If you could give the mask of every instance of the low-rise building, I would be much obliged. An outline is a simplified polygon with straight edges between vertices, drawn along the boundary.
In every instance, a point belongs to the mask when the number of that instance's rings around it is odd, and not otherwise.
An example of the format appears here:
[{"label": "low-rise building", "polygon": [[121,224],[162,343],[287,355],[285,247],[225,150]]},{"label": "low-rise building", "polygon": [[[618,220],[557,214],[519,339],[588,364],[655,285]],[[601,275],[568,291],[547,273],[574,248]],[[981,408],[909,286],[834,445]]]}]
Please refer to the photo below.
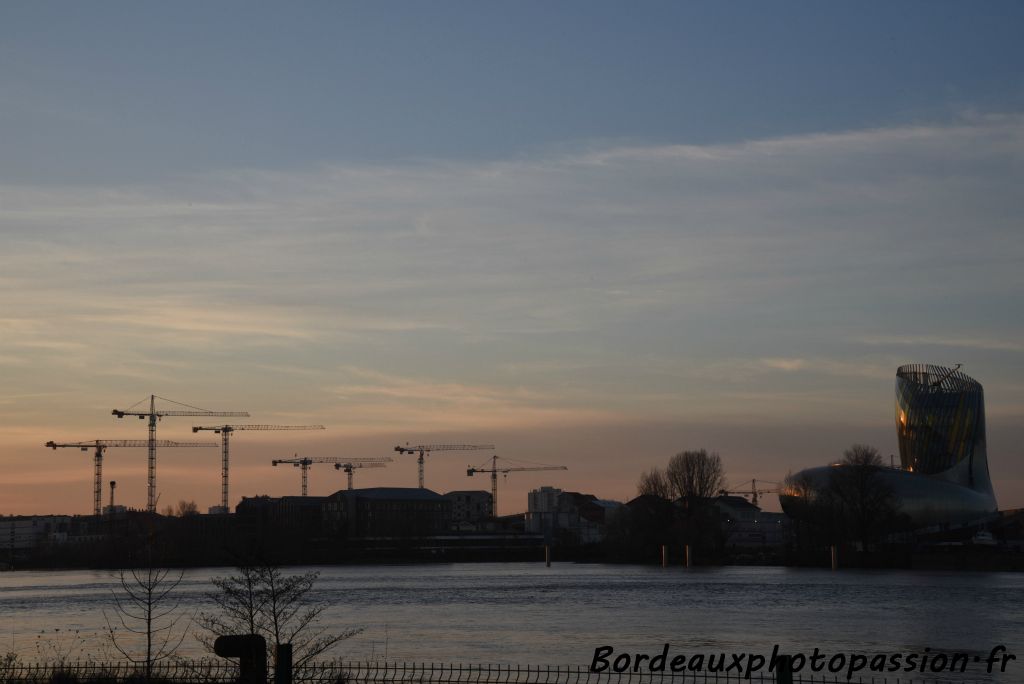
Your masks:
[{"label": "low-rise building", "polygon": [[451,503],[451,522],[454,529],[469,531],[480,529],[480,525],[491,517],[492,510],[492,497],[489,492],[476,490],[459,490],[445,493],[443,497]]},{"label": "low-rise building", "polygon": [[381,487],[364,489],[342,490],[326,498],[324,505],[325,520],[330,527],[343,533],[347,538],[388,537],[416,537],[443,534],[450,530],[452,502],[430,489],[415,488]]},{"label": "low-rise building", "polygon": [[543,487],[529,492],[526,525],[527,532],[535,534],[543,534],[550,539],[574,545],[583,545],[597,543],[604,540],[608,523],[621,507],[621,503],[597,498],[593,495],[574,492],[565,492],[559,489],[550,487]]},{"label": "low-rise building", "polygon": [[788,529],[787,516],[781,513],[765,512],[742,496],[722,495],[712,500],[719,512],[726,546],[733,548],[779,547],[785,544]]}]

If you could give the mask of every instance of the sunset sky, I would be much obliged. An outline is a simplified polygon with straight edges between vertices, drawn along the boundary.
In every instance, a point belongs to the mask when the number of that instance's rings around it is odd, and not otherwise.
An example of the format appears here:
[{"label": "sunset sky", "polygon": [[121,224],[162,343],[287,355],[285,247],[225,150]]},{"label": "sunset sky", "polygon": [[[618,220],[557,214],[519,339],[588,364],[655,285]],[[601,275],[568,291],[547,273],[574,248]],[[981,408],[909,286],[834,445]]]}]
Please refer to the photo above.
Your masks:
[{"label": "sunset sky", "polygon": [[[396,443],[494,442],[501,457],[569,466],[565,473],[516,473],[500,484],[501,514],[525,510],[527,491],[543,484],[627,501],[640,473],[686,448],[719,451],[731,483],[780,480],[790,471],[835,460],[854,441],[896,453],[893,394],[896,367],[905,363],[959,364],[985,387],[990,465],[1000,508],[1024,507],[1024,17],[1020,2],[792,3],[587,2],[3,3],[0,13],[0,514],[91,512],[91,455],[42,447],[47,440],[144,439],[145,423],[110,415],[153,394],[206,408],[251,412],[237,422],[326,425],[323,433],[238,433],[233,442],[232,496],[298,494],[299,472],[269,465],[289,456],[395,456],[391,467],[356,473],[356,486],[416,486],[416,459],[392,453]],[[219,501],[219,449],[159,452],[159,506],[195,499],[202,511]],[[426,485],[437,491],[489,488],[487,478],[465,476],[491,452],[429,456]],[[110,449],[103,478],[118,480],[118,504],[145,505],[145,450]],[[344,487],[344,474],[314,465],[310,493],[323,495]],[[218,421],[166,418],[158,438],[194,440],[190,427]]]}]

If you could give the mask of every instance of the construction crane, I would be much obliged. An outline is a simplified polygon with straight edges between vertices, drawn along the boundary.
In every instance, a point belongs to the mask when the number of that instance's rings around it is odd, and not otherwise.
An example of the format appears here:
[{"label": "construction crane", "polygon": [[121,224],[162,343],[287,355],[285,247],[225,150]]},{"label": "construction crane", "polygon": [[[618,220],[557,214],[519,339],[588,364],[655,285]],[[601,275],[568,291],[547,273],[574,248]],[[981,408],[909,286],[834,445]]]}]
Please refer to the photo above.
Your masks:
[{"label": "construction crane", "polygon": [[[353,490],[353,470],[359,468],[375,468],[386,467],[385,461],[377,462],[366,462],[354,463],[350,461],[345,463],[334,463],[335,470],[344,470],[347,476],[347,490]],[[391,458],[386,460],[390,462]]]},{"label": "construction crane", "polygon": [[[101,515],[102,479],[102,463],[105,450],[110,447],[148,447],[151,443],[146,440],[98,440],[60,443],[53,441],[48,441],[44,446],[55,450],[59,448],[77,448],[84,452],[94,448],[94,472],[93,493],[94,515]],[[216,447],[216,442],[178,442],[166,440],[158,440],[154,445],[162,447]]]},{"label": "construction crane", "polygon": [[719,495],[742,495],[751,497],[751,502],[754,506],[758,506],[758,496],[761,494],[779,493],[779,487],[780,483],[769,481],[760,481],[764,483],[776,485],[775,489],[757,489],[758,482],[755,478],[750,481],[750,489],[743,489],[729,490],[723,489],[719,491]]},{"label": "construction crane", "polygon": [[498,457],[495,455],[490,459],[491,463],[491,468],[475,467],[469,466],[467,469],[467,476],[472,476],[476,473],[491,473],[492,517],[497,517],[497,493],[498,473],[506,475],[511,472],[536,471],[567,470],[566,466],[554,466],[542,464],[534,464],[523,466],[498,467],[497,462]]},{"label": "construction crane", "polygon": [[443,444],[421,445],[409,446],[407,442],[406,446],[397,446],[393,449],[401,454],[409,453],[408,454],[418,453],[418,485],[420,489],[424,488],[424,458],[425,454],[433,451],[458,451],[481,450],[490,450],[495,448],[494,445]]},{"label": "construction crane", "polygon": [[272,465],[276,466],[280,464],[291,464],[295,467],[300,467],[302,472],[301,479],[301,496],[308,496],[308,468],[314,463],[329,463],[343,466],[346,464],[369,464],[373,463],[380,464],[384,464],[392,461],[390,457],[376,458],[355,458],[333,457],[298,457],[297,455],[293,458],[272,460]]},{"label": "construction crane", "polygon": [[[163,417],[174,416],[245,417],[249,416],[248,412],[213,411],[192,406],[164,398],[151,395],[149,399],[149,411],[135,409],[143,400],[124,410],[113,409],[111,414],[119,418],[127,416],[136,416],[141,420],[148,419],[148,476],[147,509],[151,514],[156,512],[156,429],[157,421]],[[155,398],[183,407],[183,410],[163,410],[157,411],[155,404]]]},{"label": "construction crane", "polygon": [[203,426],[193,426],[192,430],[194,434],[200,431],[211,431],[222,436],[222,463],[221,504],[222,511],[227,513],[229,509],[229,443],[231,434],[235,431],[244,430],[321,430],[326,429],[321,425],[293,426],[249,424],[241,424],[237,425]]}]

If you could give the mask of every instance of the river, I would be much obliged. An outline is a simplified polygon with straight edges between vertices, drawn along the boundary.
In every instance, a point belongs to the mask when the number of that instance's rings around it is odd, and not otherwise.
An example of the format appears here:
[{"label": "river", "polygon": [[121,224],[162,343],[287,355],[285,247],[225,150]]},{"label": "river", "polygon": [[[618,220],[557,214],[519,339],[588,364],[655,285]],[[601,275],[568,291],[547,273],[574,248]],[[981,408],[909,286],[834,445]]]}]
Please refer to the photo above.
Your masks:
[{"label": "river", "polygon": [[[1000,643],[1015,655],[1024,641],[1024,610],[1020,610],[1024,574],[998,573],[827,570],[768,567],[678,568],[608,565],[525,563],[322,567],[315,589],[316,599],[330,603],[322,621],[330,631],[358,627],[365,631],[343,643],[336,654],[347,659],[540,664],[590,664],[597,647],[656,655],[668,642],[672,655],[703,653],[770,653],[777,643],[783,652],[863,653],[867,654],[964,652],[984,658]],[[58,656],[103,658],[109,655],[103,615],[112,616],[117,579],[109,572],[77,571],[45,572],[19,571],[0,573],[0,654],[11,649],[30,661]],[[232,572],[226,568],[187,570],[179,591],[182,612],[209,610],[210,578]],[[1024,681],[1024,662],[1010,662],[1002,681]],[[179,649],[184,656],[207,655],[190,635]],[[984,672],[984,664],[971,663],[969,673]]]}]

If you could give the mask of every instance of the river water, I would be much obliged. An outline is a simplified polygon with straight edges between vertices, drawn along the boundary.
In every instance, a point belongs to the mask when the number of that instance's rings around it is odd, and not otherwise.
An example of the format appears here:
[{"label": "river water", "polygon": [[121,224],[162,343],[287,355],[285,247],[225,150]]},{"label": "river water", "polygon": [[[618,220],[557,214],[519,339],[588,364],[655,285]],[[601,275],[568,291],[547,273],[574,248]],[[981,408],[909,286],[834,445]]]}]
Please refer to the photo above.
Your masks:
[{"label": "river water", "polygon": [[[992,647],[1003,643],[1013,655],[1024,647],[1024,575],[1008,573],[853,571],[752,567],[696,569],[606,565],[526,563],[323,567],[315,589],[316,598],[331,604],[323,616],[327,629],[364,628],[363,632],[342,644],[336,655],[347,659],[538,664],[590,664],[596,648],[607,644],[619,652],[659,653],[669,643],[670,654],[721,653],[770,653],[777,643],[783,652],[880,654],[949,651],[987,657]],[[102,658],[110,653],[103,633],[104,613],[111,616],[117,579],[109,572],[75,571],[47,572],[0,572],[0,654],[12,649],[31,661],[55,656]],[[178,590],[183,611],[209,610],[210,578],[230,573],[230,568],[189,570]],[[1024,681],[1023,653],[997,681]],[[181,645],[180,654],[191,656],[207,655],[191,636]],[[984,673],[984,663],[970,663],[968,673]]]}]

